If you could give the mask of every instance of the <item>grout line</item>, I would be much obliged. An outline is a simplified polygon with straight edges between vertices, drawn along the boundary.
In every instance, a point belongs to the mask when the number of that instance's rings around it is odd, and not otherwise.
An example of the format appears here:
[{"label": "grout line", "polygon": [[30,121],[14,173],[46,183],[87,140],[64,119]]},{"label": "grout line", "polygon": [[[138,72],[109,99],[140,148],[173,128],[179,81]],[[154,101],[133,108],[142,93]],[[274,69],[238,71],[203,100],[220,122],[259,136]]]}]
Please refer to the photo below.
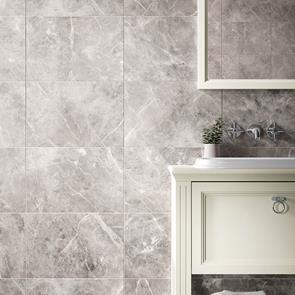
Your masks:
[{"label": "grout line", "polygon": [[123,292],[122,290],[123,295],[125,295],[125,291],[126,287],[125,284],[125,280],[124,280],[126,275],[125,270],[125,225],[125,208],[125,156],[125,15],[125,0],[123,0],[123,7],[122,28],[122,43],[123,41],[122,48],[122,59],[123,57],[122,66],[122,74],[123,96],[122,95],[123,102],[123,171],[122,175],[123,179],[123,214],[124,212],[123,221],[123,245],[122,249],[123,253],[122,253],[123,281]]},{"label": "grout line", "polygon": [[0,215],[4,216],[5,215],[15,215],[17,214],[26,216],[27,215],[103,215],[101,216],[108,215],[122,215],[126,216],[131,215],[169,215],[172,213],[168,211],[158,212],[122,212],[101,212],[97,211],[87,212],[28,212],[22,211],[24,212],[17,211],[19,212],[0,212]]},{"label": "grout line", "polygon": [[[25,165],[24,163],[25,169],[25,182],[24,186],[25,192],[25,207],[26,213],[28,210],[28,206],[27,185],[27,0],[24,1],[25,9],[25,31],[24,29],[25,39],[25,82],[24,80],[25,86],[25,120],[24,124],[25,132]],[[25,250],[24,248],[25,268],[25,276],[27,279],[28,273],[27,265],[28,261],[28,257],[27,248],[28,250],[27,243],[27,236],[26,238],[27,232],[26,226],[26,222],[25,220],[24,231],[24,244]],[[27,281],[25,281],[25,295],[27,292]]]},{"label": "grout line", "polygon": [[87,281],[98,280],[137,280],[143,279],[152,280],[170,280],[170,278],[166,277],[132,277],[128,278],[118,277],[95,277],[91,278],[75,277],[42,277],[38,278],[34,277],[27,277],[29,278],[23,277],[19,277],[15,278],[0,278],[0,281],[4,281],[9,280],[13,281],[14,280],[78,280],[78,281],[83,280]]}]

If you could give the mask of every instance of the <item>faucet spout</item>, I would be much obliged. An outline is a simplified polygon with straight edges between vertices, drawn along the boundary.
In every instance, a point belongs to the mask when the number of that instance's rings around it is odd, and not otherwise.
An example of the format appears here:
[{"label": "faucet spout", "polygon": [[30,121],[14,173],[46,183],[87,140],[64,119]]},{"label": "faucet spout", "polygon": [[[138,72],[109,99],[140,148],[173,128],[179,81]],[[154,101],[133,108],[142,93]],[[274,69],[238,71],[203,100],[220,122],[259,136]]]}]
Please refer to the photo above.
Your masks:
[{"label": "faucet spout", "polygon": [[247,130],[247,134],[255,139],[255,141],[260,141],[261,137],[261,128],[258,126],[250,126]]}]

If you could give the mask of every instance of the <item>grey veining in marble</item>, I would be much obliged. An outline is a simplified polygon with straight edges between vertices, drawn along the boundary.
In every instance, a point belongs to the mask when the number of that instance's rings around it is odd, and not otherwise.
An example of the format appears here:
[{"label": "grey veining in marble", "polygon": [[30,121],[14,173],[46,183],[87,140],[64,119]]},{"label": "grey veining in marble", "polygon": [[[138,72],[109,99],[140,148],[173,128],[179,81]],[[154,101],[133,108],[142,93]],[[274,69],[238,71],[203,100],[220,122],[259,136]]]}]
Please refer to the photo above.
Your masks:
[{"label": "grey veining in marble", "polygon": [[27,185],[28,211],[40,212],[123,212],[123,150],[120,148],[61,148],[31,148],[27,150]]},{"label": "grey veining in marble", "polygon": [[27,58],[28,80],[56,80],[60,81],[77,80],[122,80],[123,38],[123,28],[122,19],[118,17],[100,17],[70,18],[52,17],[48,18],[42,17],[33,17],[28,19],[27,23]]},{"label": "grey veining in marble", "polygon": [[116,280],[112,279],[89,279],[85,280],[81,279],[35,279],[33,280],[27,280],[27,291],[26,295],[90,295],[123,295],[123,280],[117,279]]},{"label": "grey veining in marble", "polygon": [[22,82],[0,82],[0,95],[1,99],[0,118],[1,118],[0,125],[0,147],[21,147],[25,145],[25,84]]},{"label": "grey veining in marble", "polygon": [[27,14],[31,16],[74,16],[78,17],[91,16],[102,16],[119,15],[123,15],[123,0],[111,0],[113,1],[105,0],[80,0],[76,1],[70,0],[27,0]]},{"label": "grey veining in marble", "polygon": [[171,284],[170,280],[166,279],[126,279],[125,282],[125,295],[169,295],[171,294],[171,290],[170,285]]},{"label": "grey veining in marble", "polygon": [[[208,3],[209,45],[209,78],[226,79],[294,79],[295,75],[294,68],[294,24],[295,6],[293,1],[285,0],[281,1],[273,0],[212,0]],[[214,29],[214,23],[216,28],[222,27],[222,34]]]},{"label": "grey veining in marble", "polygon": [[25,22],[24,17],[0,17],[0,38],[1,42],[0,53],[1,58],[0,69],[0,80],[5,81],[21,81],[25,80]]},{"label": "grey veining in marble", "polygon": [[170,278],[170,216],[166,214],[130,214],[126,216],[125,227],[125,278]]},{"label": "grey veining in marble", "polygon": [[27,251],[27,276],[38,278],[100,278],[107,277],[114,278],[123,276],[123,216],[119,214],[115,215],[83,214],[52,214],[48,215],[31,215],[27,216],[27,233],[26,237]]},{"label": "grey veining in marble", "polygon": [[259,22],[271,21],[272,17],[272,11],[271,0],[222,0],[222,16],[224,21],[229,22],[254,22],[261,21]]},{"label": "grey veining in marble", "polygon": [[295,2],[292,0],[271,0],[272,17],[272,21],[274,22],[279,21],[277,22],[284,21],[288,21],[293,22],[295,17]]},{"label": "grey veining in marble", "polygon": [[249,276],[245,275],[219,276],[215,277],[210,275],[208,276],[204,275],[203,277],[199,276],[193,276],[192,283],[192,295],[207,295],[224,290],[227,290],[239,292],[247,292],[262,290],[268,295],[293,295],[295,291],[295,280],[294,276],[289,277],[287,276],[271,276],[273,275],[265,276],[257,276],[253,275]]},{"label": "grey veining in marble", "polygon": [[124,23],[124,68],[126,80],[137,80],[139,79],[160,81],[158,80],[168,81],[181,79],[196,80],[196,73],[197,69],[195,66],[197,57],[196,44],[196,17],[187,17],[183,18],[179,17],[166,18],[158,17],[126,17]]},{"label": "grey veining in marble", "polygon": [[0,256],[0,278],[21,278],[25,277],[25,247],[24,242],[25,228],[25,224],[24,217],[19,214],[0,214],[0,243],[1,247]]},{"label": "grey veining in marble", "polygon": [[174,1],[164,0],[125,0],[125,15],[140,16],[192,16],[197,14],[197,0],[178,0]]},{"label": "grey veining in marble", "polygon": [[161,148],[143,147],[125,148],[125,154],[124,158],[125,162],[125,210],[128,212],[170,212],[170,175],[168,170],[168,166],[173,164],[178,165],[185,163],[186,164],[193,164],[196,158],[201,156],[201,149],[193,148],[189,149],[179,148]]},{"label": "grey veining in marble", "polygon": [[26,208],[26,194],[24,190],[25,182],[25,150],[20,148],[12,148],[10,149],[0,149],[0,161],[1,165],[0,174],[0,212],[24,212]]},{"label": "grey veining in marble", "polygon": [[103,81],[99,82],[32,82],[28,83],[27,98],[27,146],[118,146],[122,145],[123,137],[123,102],[122,83],[118,81]]},{"label": "grey veining in marble", "polygon": [[242,136],[234,142],[235,145],[248,146],[264,146],[268,147],[275,146],[289,147],[295,144],[295,131],[293,127],[295,123],[294,119],[295,97],[295,92],[286,90],[278,91],[232,90],[224,91],[223,111],[225,119],[228,121],[232,120],[237,122],[245,129],[254,122],[260,124],[264,130],[271,122],[275,122],[284,129],[286,133],[281,136],[280,140],[276,143],[273,142],[265,136],[259,142],[252,140],[246,135]]},{"label": "grey veining in marble", "polygon": [[26,291],[25,280],[15,279],[0,279],[0,295],[26,295]]},{"label": "grey veining in marble", "polygon": [[221,101],[221,91],[198,91],[197,86],[195,82],[151,82],[135,81],[125,83],[125,146],[144,146],[149,145],[156,146],[193,147],[200,146],[202,129],[207,125],[213,122],[221,113],[220,105]]},{"label": "grey veining in marble", "polygon": [[272,78],[277,79],[294,79],[295,77],[295,54],[285,54],[283,55],[273,55],[272,58],[272,69],[273,67],[272,74]]}]

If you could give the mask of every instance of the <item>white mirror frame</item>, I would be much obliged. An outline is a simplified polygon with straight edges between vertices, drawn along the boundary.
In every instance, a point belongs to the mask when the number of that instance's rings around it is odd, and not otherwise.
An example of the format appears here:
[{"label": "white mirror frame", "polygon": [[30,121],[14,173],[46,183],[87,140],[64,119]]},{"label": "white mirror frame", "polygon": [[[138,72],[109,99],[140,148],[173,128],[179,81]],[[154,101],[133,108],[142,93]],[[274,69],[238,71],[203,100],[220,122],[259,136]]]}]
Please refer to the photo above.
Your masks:
[{"label": "white mirror frame", "polygon": [[208,9],[207,0],[198,0],[198,88],[201,89],[295,89],[295,79],[216,79],[208,80],[208,53],[207,49],[208,45],[208,29],[207,31],[208,23]]}]

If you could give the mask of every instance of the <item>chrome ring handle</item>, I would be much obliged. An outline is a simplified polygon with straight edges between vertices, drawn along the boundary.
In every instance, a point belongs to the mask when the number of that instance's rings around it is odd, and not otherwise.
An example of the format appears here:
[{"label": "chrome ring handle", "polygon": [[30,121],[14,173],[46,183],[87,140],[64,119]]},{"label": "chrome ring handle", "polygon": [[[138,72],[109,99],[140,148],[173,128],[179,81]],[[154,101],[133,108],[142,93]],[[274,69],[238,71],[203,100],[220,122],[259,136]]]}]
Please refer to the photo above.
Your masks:
[{"label": "chrome ring handle", "polygon": [[[285,202],[281,201],[277,201],[273,203],[273,212],[277,214],[282,214],[286,212],[286,207],[287,209]],[[279,206],[282,205],[282,209],[280,211]]]},{"label": "chrome ring handle", "polygon": [[272,208],[274,213],[279,214],[283,214],[287,213],[287,212],[289,208],[287,202],[286,203],[287,199],[284,197],[273,197],[272,200],[274,201],[273,206]]}]

